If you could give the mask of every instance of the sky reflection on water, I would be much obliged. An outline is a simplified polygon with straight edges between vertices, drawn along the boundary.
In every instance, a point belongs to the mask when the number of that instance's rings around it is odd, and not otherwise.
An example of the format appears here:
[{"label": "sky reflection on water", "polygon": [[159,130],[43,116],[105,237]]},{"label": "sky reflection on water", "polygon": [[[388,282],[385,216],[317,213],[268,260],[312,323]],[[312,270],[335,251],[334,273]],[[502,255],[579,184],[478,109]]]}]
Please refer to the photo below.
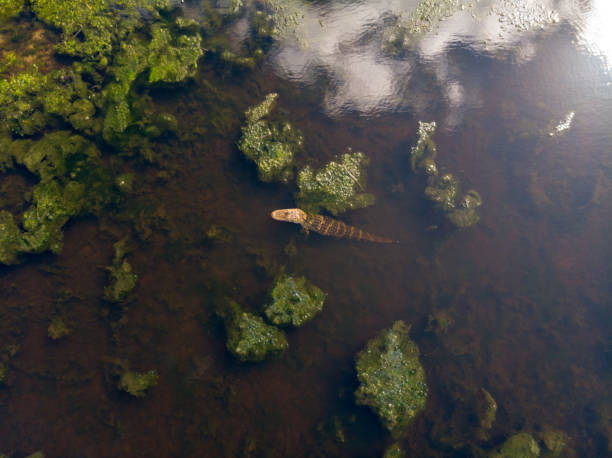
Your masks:
[{"label": "sky reflection on water", "polygon": [[359,112],[364,115],[375,115],[389,111],[427,111],[430,101],[412,84],[415,72],[419,69],[432,73],[441,90],[441,96],[446,100],[450,113],[447,123],[452,125],[460,122],[463,110],[479,106],[481,97],[478,82],[469,81],[470,76],[458,68],[453,68],[448,59],[449,50],[459,46],[467,46],[475,53],[519,64],[528,62],[536,55],[543,34],[553,33],[565,24],[577,28],[580,41],[589,52],[601,55],[610,64],[612,53],[612,37],[606,26],[612,19],[612,4],[603,0],[596,0],[591,5],[576,0],[548,1],[523,0],[511,2],[507,0],[456,2],[464,6],[448,17],[440,17],[440,22],[429,32],[422,34],[409,51],[399,58],[383,52],[384,29],[393,15],[403,12],[403,18],[409,17],[419,1],[377,0],[348,5],[329,2],[322,5],[302,4],[304,18],[296,33],[301,43],[294,36],[288,37],[278,45],[271,60],[274,70],[282,77],[313,86],[323,77],[332,83],[326,86],[323,107],[328,114],[336,117],[347,111]]}]

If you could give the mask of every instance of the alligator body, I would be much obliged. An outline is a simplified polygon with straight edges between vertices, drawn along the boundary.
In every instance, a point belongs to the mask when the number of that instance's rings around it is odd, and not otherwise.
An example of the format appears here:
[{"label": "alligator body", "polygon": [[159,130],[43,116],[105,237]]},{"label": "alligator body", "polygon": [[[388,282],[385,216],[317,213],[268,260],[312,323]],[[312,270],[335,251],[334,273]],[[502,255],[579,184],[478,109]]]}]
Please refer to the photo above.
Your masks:
[{"label": "alligator body", "polygon": [[300,224],[306,232],[312,231],[322,235],[355,240],[379,243],[398,243],[388,238],[377,236],[329,217],[321,215],[311,215],[298,208],[282,209],[276,210],[271,213],[271,217],[276,220]]}]

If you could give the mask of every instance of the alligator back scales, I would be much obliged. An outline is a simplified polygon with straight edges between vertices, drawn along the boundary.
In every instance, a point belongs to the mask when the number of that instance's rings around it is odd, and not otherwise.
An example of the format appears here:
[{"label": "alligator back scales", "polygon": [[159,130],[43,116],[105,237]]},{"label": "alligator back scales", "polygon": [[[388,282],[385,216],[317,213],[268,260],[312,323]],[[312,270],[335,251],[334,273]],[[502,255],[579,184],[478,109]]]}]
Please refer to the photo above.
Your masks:
[{"label": "alligator back scales", "polygon": [[300,224],[306,232],[311,231],[327,236],[379,243],[392,243],[396,242],[388,238],[377,236],[329,217],[321,215],[311,215],[298,208],[284,209],[276,210],[271,213],[272,218],[276,220]]}]

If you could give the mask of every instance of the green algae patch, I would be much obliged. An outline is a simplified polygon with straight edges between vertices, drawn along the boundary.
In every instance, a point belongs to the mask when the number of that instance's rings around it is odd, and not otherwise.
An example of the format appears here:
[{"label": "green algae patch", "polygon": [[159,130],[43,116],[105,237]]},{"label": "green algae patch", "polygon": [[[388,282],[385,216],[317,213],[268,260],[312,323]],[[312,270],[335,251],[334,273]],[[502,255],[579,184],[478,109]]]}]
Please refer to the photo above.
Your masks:
[{"label": "green algae patch", "polygon": [[24,0],[0,0],[0,23],[8,19],[15,17],[20,14],[24,6]]},{"label": "green algae patch", "polygon": [[347,152],[341,156],[339,160],[330,162],[319,170],[314,170],[308,166],[300,171],[297,179],[299,190],[296,199],[299,207],[308,213],[319,213],[322,208],[335,215],[348,210],[362,208],[373,204],[375,200],[374,196],[369,193],[359,192],[364,190],[366,181],[365,166],[369,163],[367,158],[362,152]]},{"label": "green algae patch", "polygon": [[238,303],[230,299],[224,299],[218,311],[224,322],[227,335],[226,348],[240,361],[260,362],[268,357],[277,355],[285,351],[288,347],[288,343],[283,332],[277,328],[268,324],[260,317],[243,310]]},{"label": "green algae patch", "polygon": [[460,195],[459,182],[454,175],[448,173],[440,174],[435,161],[437,154],[437,149],[432,137],[436,129],[436,122],[418,122],[418,139],[416,145],[411,149],[410,156],[412,171],[427,175],[427,185],[424,192],[425,196],[436,205],[439,210],[443,212],[449,221],[458,228],[467,228],[477,223],[480,218],[478,209],[482,204],[482,199],[476,190],[469,190],[462,196]]},{"label": "green algae patch", "polygon": [[88,60],[98,61],[101,65],[105,66],[116,42],[140,26],[144,13],[155,17],[159,16],[158,11],[169,8],[169,0],[94,0],[86,2],[79,0],[31,0],[32,10],[41,21],[61,31],[62,40],[56,48],[59,53]]},{"label": "green algae patch", "polygon": [[144,397],[147,393],[148,390],[158,384],[159,377],[156,371],[152,370],[142,373],[135,372],[130,370],[125,370],[121,375],[117,384],[118,389],[126,392],[135,397]]},{"label": "green algae patch", "polygon": [[19,73],[11,78],[0,80],[0,119],[2,123],[1,130],[5,130],[15,136],[21,137],[34,135],[40,132],[48,126],[56,124],[60,120],[70,123],[74,129],[93,136],[99,129],[94,120],[96,109],[90,98],[89,90],[79,74],[69,69],[56,70],[46,74],[42,74],[35,67],[28,71]]},{"label": "green algae patch", "polygon": [[532,435],[526,432],[521,432],[509,438],[495,451],[487,455],[490,458],[535,458],[540,456],[540,448],[537,442]]},{"label": "green algae patch", "polygon": [[282,326],[290,326],[298,327],[309,321],[322,310],[326,294],[320,289],[306,280],[303,276],[297,278],[283,274],[277,278],[270,294],[272,301],[264,310],[264,314],[271,323]]},{"label": "green algae patch", "polygon": [[272,93],[267,95],[264,101],[258,105],[250,108],[246,111],[246,123],[242,129],[242,136],[238,144],[239,149],[252,161],[257,165],[259,179],[265,182],[279,181],[286,184],[293,176],[293,168],[296,150],[302,147],[303,141],[302,134],[288,122],[274,122],[263,119],[269,115],[279,94]]},{"label": "green algae patch", "polygon": [[136,286],[138,275],[132,271],[132,267],[125,258],[125,241],[122,240],[114,244],[115,256],[112,264],[108,269],[110,273],[110,284],[104,288],[104,298],[107,302],[118,303],[125,300]]},{"label": "green algae patch", "polygon": [[357,375],[360,385],[355,394],[358,404],[369,406],[377,415],[383,424],[396,439],[405,436],[407,427],[420,412],[424,410],[428,391],[425,378],[425,372],[419,360],[419,350],[417,346],[409,337],[410,326],[406,325],[403,321],[397,321],[392,328],[386,330],[368,343],[365,349],[358,353],[356,361]]},{"label": "green algae patch", "polygon": [[172,34],[169,29],[159,24],[155,24],[150,31],[152,36],[149,48],[148,63],[150,67],[148,83],[176,83],[185,80],[186,78],[195,76],[197,69],[197,62],[203,53],[201,46],[201,36],[197,33],[192,35],[184,34]]}]

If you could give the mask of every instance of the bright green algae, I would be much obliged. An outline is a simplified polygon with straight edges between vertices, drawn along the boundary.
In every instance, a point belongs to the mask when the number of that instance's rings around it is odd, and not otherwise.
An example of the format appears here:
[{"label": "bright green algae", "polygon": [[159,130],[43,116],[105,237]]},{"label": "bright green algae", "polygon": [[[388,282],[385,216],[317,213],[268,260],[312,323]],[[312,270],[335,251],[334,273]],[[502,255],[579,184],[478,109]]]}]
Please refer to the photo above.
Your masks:
[{"label": "bright green algae", "polygon": [[272,300],[270,304],[266,306],[264,313],[269,321],[274,324],[283,326],[288,325],[298,327],[309,321],[322,310],[326,295],[322,290],[309,282],[303,277],[297,278],[283,274],[276,279],[270,295]]},{"label": "bright green algae", "polygon": [[224,299],[218,309],[218,313],[224,321],[227,337],[226,347],[235,357],[242,361],[260,362],[270,356],[278,355],[288,348],[288,343],[283,332],[277,328],[268,324],[260,317],[243,310],[238,303],[230,299]]},{"label": "bright green algae", "polygon": [[482,205],[482,199],[476,190],[469,190],[463,196],[459,197],[459,182],[451,173],[440,174],[435,161],[437,154],[437,149],[432,137],[436,128],[436,123],[418,122],[418,138],[417,143],[411,150],[410,158],[413,171],[425,173],[428,177],[427,186],[424,193],[427,198],[436,204],[436,205],[456,227],[465,228],[476,224],[480,218],[477,209]]},{"label": "bright green algae", "polygon": [[357,403],[369,406],[377,415],[394,438],[402,437],[406,432],[406,428],[425,407],[428,390],[425,379],[425,372],[419,360],[419,351],[417,346],[409,337],[410,326],[406,325],[403,321],[397,321],[391,328],[384,331],[377,337],[368,342],[367,347],[357,355],[356,363],[357,375],[360,385],[355,394]]},{"label": "bright green algae", "polygon": [[62,41],[57,47],[58,52],[75,57],[98,61],[105,67],[114,45],[142,24],[142,18],[145,13],[154,17],[159,17],[159,10],[169,9],[170,4],[169,0],[93,0],[85,2],[78,0],[31,0],[32,9],[39,19],[62,32]]},{"label": "bright green algae", "polygon": [[23,214],[20,228],[12,214],[5,211],[0,212],[0,263],[11,264],[19,262],[23,253],[41,253],[45,251],[60,252],[63,244],[62,228],[72,217],[99,212],[112,200],[116,190],[110,174],[102,165],[98,151],[94,144],[84,138],[67,131],[58,131],[46,135],[38,140],[0,140],[0,162],[5,167],[11,167],[15,163],[23,166],[41,180],[32,190],[32,204]]},{"label": "bright green algae", "polygon": [[168,83],[177,83],[195,75],[197,68],[197,62],[203,53],[201,46],[201,38],[199,34],[195,33],[190,35],[183,33],[172,34],[169,29],[159,24],[155,24],[151,30],[152,39],[149,45],[148,63],[150,67],[148,82],[153,83],[163,82]]},{"label": "bright green algae", "polygon": [[295,158],[295,151],[302,146],[303,139],[299,131],[287,122],[273,122],[263,119],[269,115],[279,94],[272,93],[267,95],[263,102],[246,110],[246,123],[242,129],[242,136],[238,144],[241,151],[256,164],[259,178],[265,182],[279,181],[286,184],[293,176],[293,166]]},{"label": "bright green algae", "polygon": [[349,152],[342,155],[338,161],[332,161],[320,169],[315,171],[309,165],[300,171],[297,179],[299,190],[296,200],[299,207],[309,213],[318,213],[324,209],[335,215],[348,210],[366,207],[373,204],[375,199],[372,194],[361,192],[365,187],[366,178],[364,169],[369,161],[362,152]]}]

